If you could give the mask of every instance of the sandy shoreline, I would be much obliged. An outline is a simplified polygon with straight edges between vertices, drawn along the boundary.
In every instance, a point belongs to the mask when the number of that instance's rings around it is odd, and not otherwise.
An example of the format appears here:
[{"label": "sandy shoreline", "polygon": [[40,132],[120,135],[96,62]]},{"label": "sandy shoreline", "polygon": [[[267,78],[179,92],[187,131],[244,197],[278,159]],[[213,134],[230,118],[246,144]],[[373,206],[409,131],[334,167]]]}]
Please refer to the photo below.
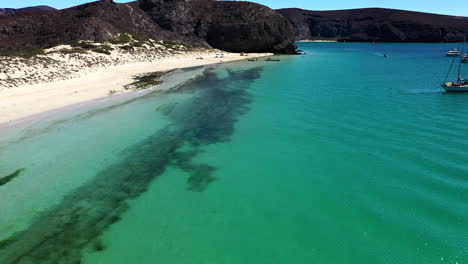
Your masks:
[{"label": "sandy shoreline", "polygon": [[[180,54],[150,62],[139,62],[102,68],[75,78],[44,83],[22,85],[12,88],[0,90],[0,124],[6,124],[15,122],[19,119],[55,109],[75,104],[108,96],[109,90],[114,90],[120,92],[124,92],[124,86],[132,82],[135,75],[151,72],[160,71],[167,71],[175,69],[201,66],[223,62],[245,60],[246,58],[237,53],[225,53],[222,59],[215,57],[217,52],[213,50],[212,54],[207,52],[202,60],[198,59],[200,53],[190,53]],[[266,53],[264,54],[249,54],[248,58],[268,56],[273,55]]]}]

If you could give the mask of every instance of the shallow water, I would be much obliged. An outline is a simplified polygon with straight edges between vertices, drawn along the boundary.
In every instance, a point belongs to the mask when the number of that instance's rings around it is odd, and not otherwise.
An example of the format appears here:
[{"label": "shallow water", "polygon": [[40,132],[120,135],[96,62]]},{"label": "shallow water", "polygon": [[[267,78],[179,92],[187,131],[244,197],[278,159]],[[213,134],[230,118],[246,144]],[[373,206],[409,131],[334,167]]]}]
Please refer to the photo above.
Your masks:
[{"label": "shallow water", "polygon": [[0,141],[0,175],[8,175],[22,168],[26,169],[10,182],[0,187],[0,238],[12,237],[7,243],[0,244],[0,263],[130,263],[464,263],[468,256],[468,187],[467,94],[446,94],[439,88],[451,61],[441,55],[453,46],[442,44],[386,44],[304,43],[299,46],[308,53],[304,56],[284,57],[281,62],[235,63],[206,69],[203,74],[165,93],[151,94],[127,103],[72,117],[50,124],[38,123],[17,135]]}]

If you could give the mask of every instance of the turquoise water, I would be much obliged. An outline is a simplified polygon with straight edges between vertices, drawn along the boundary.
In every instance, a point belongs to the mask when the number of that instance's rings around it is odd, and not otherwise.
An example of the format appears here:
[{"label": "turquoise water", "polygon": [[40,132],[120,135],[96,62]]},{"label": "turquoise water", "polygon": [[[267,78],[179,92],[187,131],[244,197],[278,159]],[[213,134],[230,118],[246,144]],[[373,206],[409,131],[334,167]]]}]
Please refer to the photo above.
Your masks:
[{"label": "turquoise water", "polygon": [[299,45],[307,54],[303,56],[283,57],[281,62],[235,63],[191,71],[195,77],[168,92],[151,94],[127,103],[49,122],[41,121],[0,141],[0,177],[25,168],[18,176],[0,188],[0,263],[87,263],[91,264],[148,263],[256,263],[465,263],[468,257],[468,107],[468,94],[446,94],[439,87],[452,60],[442,55],[454,45],[440,44],[391,44],[308,43]]}]

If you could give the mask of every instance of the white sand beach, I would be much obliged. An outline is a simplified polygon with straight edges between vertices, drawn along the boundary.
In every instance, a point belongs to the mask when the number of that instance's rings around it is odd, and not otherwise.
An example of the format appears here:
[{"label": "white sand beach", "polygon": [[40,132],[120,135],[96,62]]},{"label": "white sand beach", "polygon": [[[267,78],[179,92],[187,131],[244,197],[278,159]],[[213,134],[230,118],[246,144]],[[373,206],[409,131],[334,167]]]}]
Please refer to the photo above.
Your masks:
[{"label": "white sand beach", "polygon": [[[150,61],[124,63],[120,65],[109,66],[101,65],[97,68],[91,70],[85,67],[76,71],[73,76],[66,79],[60,80],[54,79],[32,84],[21,84],[14,87],[0,86],[0,124],[12,123],[19,119],[36,114],[86,101],[108,96],[110,89],[119,93],[125,91],[124,86],[133,82],[133,76],[140,74],[159,71],[168,71],[174,69],[192,67],[241,60],[256,57],[269,56],[273,54],[248,54],[248,57],[244,57],[237,53],[228,53],[224,52],[224,58],[217,58],[216,54],[221,52],[217,50],[205,50],[203,51],[189,51],[176,53],[163,56]],[[23,66],[22,71],[25,72],[31,71],[35,66]],[[67,63],[74,62],[71,57]]]}]

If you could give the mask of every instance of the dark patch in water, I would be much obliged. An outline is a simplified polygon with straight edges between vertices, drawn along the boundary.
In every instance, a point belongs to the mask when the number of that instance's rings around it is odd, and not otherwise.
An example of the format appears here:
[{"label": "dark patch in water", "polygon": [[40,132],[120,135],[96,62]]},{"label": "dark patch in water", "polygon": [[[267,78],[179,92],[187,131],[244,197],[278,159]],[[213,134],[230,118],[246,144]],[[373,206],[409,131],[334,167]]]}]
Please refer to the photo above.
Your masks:
[{"label": "dark patch in water", "polygon": [[178,103],[176,102],[171,103],[165,104],[156,108],[156,112],[159,112],[164,115],[167,116],[174,110]]},{"label": "dark patch in water", "polygon": [[8,183],[14,179],[15,178],[19,176],[25,169],[26,168],[21,168],[23,169],[19,169],[11,174],[0,178],[0,186],[4,185]]},{"label": "dark patch in water", "polygon": [[94,243],[93,246],[93,250],[98,251],[96,252],[103,251],[105,250],[105,245],[104,245],[102,240],[101,239],[97,239]]},{"label": "dark patch in water", "polygon": [[16,240],[18,236],[18,234],[14,234],[12,235],[6,239],[2,240],[0,240],[0,249],[4,248],[11,244],[15,241],[16,241]]},{"label": "dark patch in water", "polygon": [[189,190],[199,192],[204,191],[210,183],[211,183],[216,180],[215,179],[212,175],[216,170],[217,169],[209,165],[203,164],[201,165],[195,166],[192,173],[188,179],[189,186]]},{"label": "dark patch in water", "polygon": [[191,174],[187,181],[189,185],[189,190],[193,191],[198,192],[204,191],[208,185],[216,180],[212,175],[216,170],[216,168],[207,164],[195,164],[191,161],[199,154],[203,151],[197,149],[189,151],[183,152],[178,152],[174,153],[172,160],[173,160],[173,165]]},{"label": "dark patch in water", "polygon": [[[120,220],[121,216],[128,208],[127,201],[137,197],[146,191],[149,185],[155,178],[163,173],[168,166],[174,165],[190,173],[188,180],[189,189],[193,191],[203,191],[214,179],[213,174],[217,169],[207,164],[194,164],[193,159],[201,152],[200,147],[203,145],[229,141],[234,129],[234,124],[242,114],[248,110],[247,105],[252,101],[247,90],[253,80],[257,79],[260,75],[261,68],[254,68],[242,71],[228,71],[228,76],[222,79],[211,70],[207,70],[203,76],[178,87],[177,92],[189,92],[197,94],[186,103],[178,105],[167,115],[172,124],[158,131],[148,138],[124,151],[125,157],[122,162],[100,171],[92,181],[78,188],[66,197],[60,204],[43,215],[25,231],[21,233],[0,250],[0,263],[4,264],[81,263],[81,255],[84,248],[93,248],[97,251],[105,250],[104,246],[97,240],[104,230],[114,223]],[[194,151],[180,152],[180,148],[190,145]]]},{"label": "dark patch in water", "polygon": [[185,171],[191,171],[195,165],[192,164],[192,159],[202,152],[202,150],[196,149],[197,150],[193,150],[184,152],[177,152],[173,154],[172,161],[173,165]]}]

